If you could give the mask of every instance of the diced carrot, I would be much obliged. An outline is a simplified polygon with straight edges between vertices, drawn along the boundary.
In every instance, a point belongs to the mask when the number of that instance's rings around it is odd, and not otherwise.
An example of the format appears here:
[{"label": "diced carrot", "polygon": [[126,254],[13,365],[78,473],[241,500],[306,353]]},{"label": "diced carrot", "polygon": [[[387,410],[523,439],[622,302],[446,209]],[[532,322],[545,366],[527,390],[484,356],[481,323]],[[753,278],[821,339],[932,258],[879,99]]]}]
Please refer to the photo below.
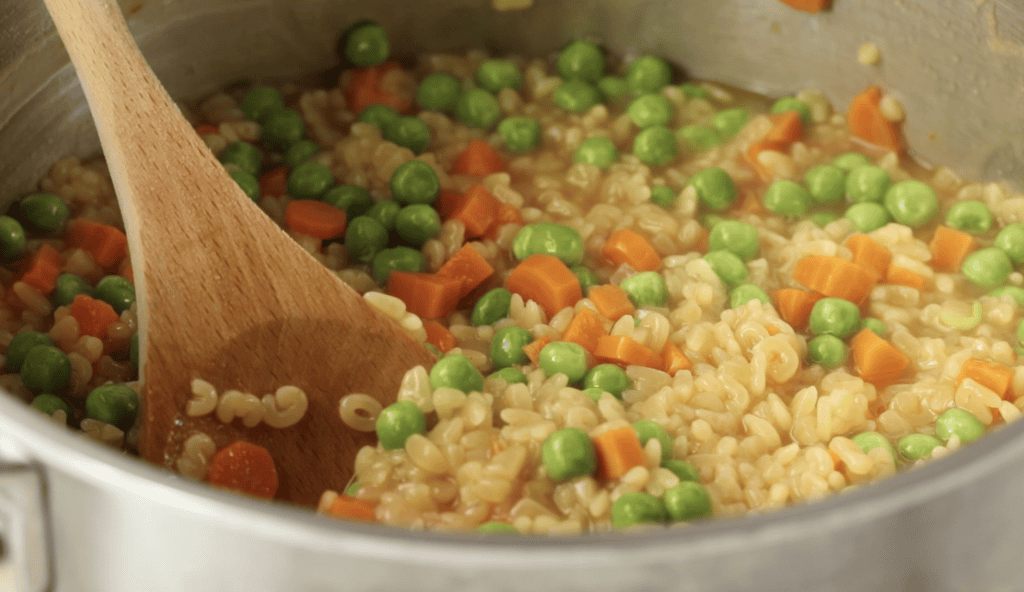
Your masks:
[{"label": "diced carrot", "polygon": [[799,111],[795,110],[791,110],[771,115],[771,126],[768,132],[763,139],[765,142],[775,142],[787,146],[800,139],[803,134],[803,125]]},{"label": "diced carrot", "polygon": [[372,522],[376,521],[376,504],[367,500],[363,500],[346,495],[339,495],[326,509],[325,514],[334,518],[368,522]]},{"label": "diced carrot", "polygon": [[441,353],[446,353],[457,345],[457,340],[448,328],[435,321],[430,320],[422,322],[427,335],[426,342],[435,346]]},{"label": "diced carrot", "polygon": [[449,278],[462,282],[459,294],[460,299],[478,287],[494,273],[494,269],[472,244],[466,243],[437,271],[438,277]]},{"label": "diced carrot", "polygon": [[624,263],[629,265],[637,271],[655,271],[661,268],[662,260],[659,254],[646,238],[636,232],[629,229],[622,229],[612,233],[605,242],[602,248],[602,255],[617,266]]},{"label": "diced carrot", "polygon": [[963,365],[956,379],[958,386],[968,378],[991,390],[1004,399],[1010,392],[1015,372],[1013,368],[999,363],[970,358]]},{"label": "diced carrot", "polygon": [[661,369],[663,365],[661,356],[654,351],[629,337],[621,335],[606,335],[599,338],[597,346],[594,351],[595,358],[602,363],[612,363],[624,367],[632,365]]},{"label": "diced carrot", "polygon": [[476,184],[469,189],[456,204],[447,218],[462,221],[465,227],[465,236],[468,240],[481,237],[496,220],[500,203],[482,184]]},{"label": "diced carrot", "polygon": [[435,274],[398,271],[392,271],[388,280],[387,293],[400,299],[406,304],[407,310],[425,319],[435,319],[447,317],[456,308],[463,285],[462,280],[454,277],[446,277]]},{"label": "diced carrot", "polygon": [[534,365],[539,363],[540,351],[547,345],[552,342],[551,337],[545,335],[536,339],[528,344],[524,345],[522,348],[524,352]]},{"label": "diced carrot", "polygon": [[263,447],[239,440],[235,441],[216,452],[211,458],[205,480],[212,485],[237,491],[261,498],[273,499],[278,487],[278,477],[273,459],[268,451]]},{"label": "diced carrot", "polygon": [[902,152],[904,145],[898,124],[887,119],[883,114],[880,108],[880,102],[882,98],[881,90],[876,86],[870,86],[852,99],[848,112],[847,119],[850,134],[869,143],[894,152]]},{"label": "diced carrot", "polygon": [[67,226],[64,237],[66,250],[80,248],[88,253],[99,266],[106,268],[110,268],[120,264],[127,254],[127,239],[125,233],[115,227],[79,218],[74,220]]},{"label": "diced carrot", "polygon": [[959,272],[965,257],[978,248],[978,243],[973,236],[965,232],[940,225],[936,229],[929,246],[932,257],[931,264],[936,271],[949,272]]},{"label": "diced carrot", "polygon": [[581,307],[567,327],[561,337],[561,341],[573,342],[580,345],[589,352],[593,353],[597,346],[598,339],[607,334],[608,330],[605,324],[607,320],[598,313],[587,307]]},{"label": "diced carrot", "polygon": [[463,193],[449,189],[441,189],[438,196],[433,205],[441,218],[447,220],[456,206],[460,203],[463,198]]},{"label": "diced carrot", "polygon": [[323,240],[330,240],[344,236],[347,223],[347,216],[345,211],[330,204],[317,200],[297,200],[293,199],[287,204],[285,212],[285,222],[289,229]]},{"label": "diced carrot", "polygon": [[130,259],[127,258],[122,261],[118,274],[130,282],[134,284],[134,274],[133,267],[131,263]]},{"label": "diced carrot", "polygon": [[592,438],[593,443],[597,458],[597,473],[600,478],[606,480],[619,479],[634,467],[645,465],[644,451],[636,431],[630,426],[622,426],[602,433]]},{"label": "diced carrot", "polygon": [[54,290],[56,281],[61,271],[63,260],[59,252],[45,242],[30,256],[25,265],[20,280],[44,294],[48,295]]},{"label": "diced carrot", "polygon": [[763,216],[768,213],[756,191],[745,191],[742,198],[737,202],[737,210],[743,213]]},{"label": "diced carrot", "polygon": [[528,257],[517,265],[507,277],[505,287],[511,292],[519,294],[525,301],[534,300],[550,318],[566,307],[571,307],[582,298],[579,280],[563,262],[555,256],[544,254],[535,254]]},{"label": "diced carrot", "polygon": [[802,331],[806,328],[811,311],[815,303],[825,296],[815,292],[792,288],[786,288],[773,291],[772,297],[781,318],[798,332]]},{"label": "diced carrot", "polygon": [[458,155],[452,165],[451,173],[458,175],[469,175],[483,177],[498,172],[503,172],[507,169],[504,160],[490,145],[481,140],[476,139],[471,141],[463,152]]},{"label": "diced carrot", "polygon": [[259,178],[260,196],[279,197],[287,193],[287,179],[289,175],[289,168],[286,166],[280,166],[267,172]]},{"label": "diced carrot", "polygon": [[828,451],[833,463],[834,470],[839,470],[842,463],[841,458],[839,454],[829,449]]},{"label": "diced carrot", "polygon": [[857,234],[849,239],[845,245],[852,252],[852,261],[875,272],[879,281],[884,280],[888,271],[892,256],[888,248],[864,234]]},{"label": "diced carrot", "polygon": [[709,247],[709,243],[710,233],[708,229],[701,225],[700,229],[700,233],[694,246],[694,251],[695,251],[701,254],[707,254]]},{"label": "diced carrot", "polygon": [[819,255],[811,255],[803,258],[796,264],[793,274],[794,279],[809,288],[826,296],[846,299],[859,305],[867,298],[877,281],[873,271],[844,258]]},{"label": "diced carrot", "polygon": [[385,78],[391,71],[401,69],[396,62],[389,61],[376,65],[352,70],[345,91],[345,95],[349,110],[357,115],[368,107],[375,104],[385,105],[394,109],[400,113],[409,113],[412,108],[412,97],[386,88]]},{"label": "diced carrot", "polygon": [[588,297],[600,313],[613,322],[617,321],[626,314],[632,314],[635,308],[627,293],[620,286],[613,284],[604,284],[591,287],[588,292]]},{"label": "diced carrot", "polygon": [[522,225],[523,221],[518,209],[510,204],[499,202],[499,204],[495,219],[489,228],[484,233],[483,238],[490,239],[496,239],[500,228],[507,224],[515,224]]},{"label": "diced carrot", "polygon": [[767,332],[770,336],[773,336],[779,334],[780,330],[777,326],[769,324],[769,325],[764,326]]},{"label": "diced carrot", "polygon": [[762,163],[759,158],[760,154],[765,151],[770,151],[785,152],[789,145],[779,142],[771,142],[762,140],[751,144],[743,154],[745,159],[749,165],[759,176],[763,181],[771,181],[775,176],[774,171]]},{"label": "diced carrot", "polygon": [[897,266],[890,264],[886,276],[885,283],[910,287],[920,291],[924,288],[927,283],[927,277],[906,268]]},{"label": "diced carrot", "polygon": [[195,128],[195,132],[200,136],[209,135],[219,134],[219,129],[217,126],[209,124],[201,124]]},{"label": "diced carrot", "polygon": [[80,333],[103,339],[107,337],[108,327],[112,324],[119,321],[120,317],[110,304],[104,301],[96,299],[84,294],[77,294],[70,307],[70,315],[75,318],[78,323]]},{"label": "diced carrot", "polygon": [[667,373],[674,376],[678,371],[692,368],[692,363],[679,346],[670,339],[666,341],[661,353],[662,363],[662,369]]},{"label": "diced carrot", "polygon": [[850,342],[851,357],[854,365],[863,380],[881,388],[899,379],[910,364],[909,358],[889,342],[879,336],[869,329],[863,329],[852,338]]},{"label": "diced carrot", "polygon": [[780,0],[784,3],[798,10],[814,14],[826,10],[831,6],[831,0]]}]

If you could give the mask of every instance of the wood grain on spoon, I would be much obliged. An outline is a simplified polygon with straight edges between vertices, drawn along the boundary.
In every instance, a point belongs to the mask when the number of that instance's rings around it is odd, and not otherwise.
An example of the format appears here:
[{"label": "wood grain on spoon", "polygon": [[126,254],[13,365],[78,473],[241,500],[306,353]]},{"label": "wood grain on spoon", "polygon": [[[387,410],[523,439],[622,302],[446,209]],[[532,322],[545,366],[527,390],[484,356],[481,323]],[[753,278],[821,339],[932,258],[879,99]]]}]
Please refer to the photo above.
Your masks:
[{"label": "wood grain on spoon", "polygon": [[[433,356],[389,319],[369,307],[362,298],[299,247],[242,193],[176,108],[138,50],[115,2],[104,0],[45,0],[82,82],[116,188],[129,240],[137,288],[137,309],[142,339],[144,388],[139,450],[147,460],[171,467],[184,438],[198,430],[208,432],[220,447],[237,438],[267,447],[276,462],[280,479],[278,498],[313,506],[324,489],[342,489],[350,475],[355,451],[374,437],[354,431],[342,424],[337,409],[341,396],[362,391],[387,404],[393,399],[405,370],[416,365],[433,363]],[[261,396],[289,383],[304,389],[310,401],[301,422],[289,428],[243,427],[238,419],[226,426],[210,415],[197,420],[184,415],[192,378],[204,378],[219,390],[236,389]]]}]

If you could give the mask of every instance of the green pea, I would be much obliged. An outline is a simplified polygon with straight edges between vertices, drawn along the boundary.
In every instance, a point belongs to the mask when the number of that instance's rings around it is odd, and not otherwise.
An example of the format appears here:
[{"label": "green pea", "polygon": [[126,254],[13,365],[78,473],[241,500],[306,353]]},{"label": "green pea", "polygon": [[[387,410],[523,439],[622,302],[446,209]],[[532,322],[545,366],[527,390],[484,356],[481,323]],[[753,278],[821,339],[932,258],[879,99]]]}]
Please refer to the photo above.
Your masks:
[{"label": "green pea", "polygon": [[670,459],[661,461],[661,466],[669,470],[674,474],[682,481],[700,482],[700,477],[699,472],[691,463],[681,460]]},{"label": "green pea", "polygon": [[855,229],[863,233],[867,233],[882,227],[890,223],[890,219],[889,212],[881,204],[873,202],[863,202],[851,205],[845,212],[844,217],[852,222]]},{"label": "green pea", "polygon": [[522,348],[534,339],[527,330],[514,326],[500,329],[495,333],[490,345],[490,355],[493,366],[497,368],[509,367],[515,364],[523,364],[528,361],[528,357]]},{"label": "green pea", "polygon": [[234,165],[240,170],[254,176],[259,174],[262,162],[262,152],[255,145],[242,141],[237,141],[231,143],[226,146],[220,155],[219,160],[226,165]]},{"label": "green pea", "polygon": [[567,427],[551,433],[544,441],[542,445],[542,462],[546,473],[555,481],[563,481],[576,477],[592,474],[596,469],[596,454],[591,439],[583,430],[573,427]]},{"label": "green pea", "polygon": [[402,117],[396,110],[389,106],[381,104],[373,104],[365,108],[360,114],[358,118],[359,122],[372,125],[383,131],[387,125]]},{"label": "green pea", "polygon": [[584,388],[581,392],[589,398],[595,403],[598,403],[607,391],[603,389],[595,387]]},{"label": "green pea", "polygon": [[757,229],[749,223],[733,220],[724,220],[713,227],[710,232],[708,242],[708,247],[710,251],[725,249],[737,255],[744,261],[749,261],[757,257],[759,250],[759,235]]},{"label": "green pea", "polygon": [[987,295],[997,298],[1001,298],[1003,296],[1009,296],[1014,300],[1018,307],[1024,308],[1024,288],[1016,286],[1003,286],[990,291]]},{"label": "green pea", "polygon": [[371,262],[377,253],[387,245],[388,239],[388,230],[376,219],[367,215],[356,217],[349,221],[345,234],[344,245],[350,259],[366,263]]},{"label": "green pea", "polygon": [[850,439],[855,443],[866,453],[876,448],[882,448],[888,452],[895,463],[898,459],[896,450],[888,439],[878,432],[869,431],[857,434]]},{"label": "green pea", "polygon": [[345,211],[349,219],[365,214],[374,204],[373,198],[366,189],[357,185],[344,184],[332,187],[325,192],[322,196],[323,201],[337,208]]},{"label": "green pea", "polygon": [[721,211],[727,208],[736,200],[737,192],[734,182],[727,172],[717,167],[711,167],[694,174],[689,181],[689,185],[694,187],[700,201],[707,207],[714,211]]},{"label": "green pea", "polygon": [[712,118],[712,125],[721,137],[728,138],[738,133],[749,120],[749,111],[745,108],[732,108],[717,112]]},{"label": "green pea", "polygon": [[897,443],[897,447],[901,455],[908,460],[918,460],[930,457],[934,448],[942,446],[942,442],[938,439],[932,436],[925,434],[916,433],[903,436]]},{"label": "green pea", "polygon": [[360,481],[352,481],[344,490],[345,495],[352,496],[356,496],[358,492],[361,487]]},{"label": "green pea", "polygon": [[884,338],[887,334],[887,327],[883,321],[875,318],[867,317],[869,318],[863,318],[861,322],[861,329],[869,329],[877,335]]},{"label": "green pea", "polygon": [[597,82],[597,86],[600,92],[606,101],[618,101],[624,98],[627,92],[627,86],[624,78],[615,76],[604,76]]},{"label": "green pea", "polygon": [[803,126],[809,126],[812,122],[812,113],[810,107],[803,101],[795,97],[784,97],[777,100],[771,107],[771,113],[777,114],[792,111],[797,111],[801,119]]},{"label": "green pea", "polygon": [[599,46],[592,42],[579,40],[570,43],[563,48],[556,59],[556,69],[560,76],[566,80],[578,79],[591,82],[597,82],[603,77],[605,69],[605,58],[604,53]]},{"label": "green pea", "polygon": [[288,167],[293,168],[305,162],[320,153],[320,148],[318,144],[309,140],[299,140],[290,146],[286,151],[283,157],[285,163]]},{"label": "green pea", "polygon": [[490,325],[508,316],[509,315],[511,300],[511,294],[506,288],[498,287],[487,292],[476,301],[471,314],[471,324],[475,326]]},{"label": "green pea", "polygon": [[117,275],[109,275],[100,279],[93,290],[92,296],[111,305],[118,314],[129,308],[134,303],[136,298],[134,285],[126,279]]},{"label": "green pea", "polygon": [[660,423],[652,420],[640,420],[633,423],[632,426],[636,432],[642,446],[646,446],[646,443],[652,438],[658,440],[661,446],[661,463],[671,458],[674,445],[674,440]]},{"label": "green pea", "polygon": [[833,165],[824,164],[816,166],[807,171],[804,177],[804,182],[813,201],[817,203],[829,203],[841,201],[844,197],[847,173],[842,169]]},{"label": "green pea", "polygon": [[261,123],[271,113],[285,107],[284,99],[282,94],[278,89],[267,86],[258,86],[247,92],[240,102],[239,106],[245,116],[249,120]]},{"label": "green pea", "polygon": [[632,151],[637,158],[646,164],[653,165],[664,165],[675,159],[677,152],[677,148],[675,136],[667,127],[654,125],[644,129],[638,133],[634,139]]},{"label": "green pea", "polygon": [[440,191],[440,182],[436,173],[432,167],[423,161],[411,160],[399,166],[392,175],[390,182],[390,189],[395,200],[402,204],[411,204],[415,203],[430,204],[434,203]]},{"label": "green pea", "polygon": [[713,506],[711,498],[706,489],[700,484],[694,481],[681,481],[680,483],[666,491],[664,495],[664,502],[669,519],[673,521],[689,521],[711,517],[713,512]]},{"label": "green pea", "polygon": [[678,200],[678,192],[670,187],[666,186],[657,186],[651,188],[651,202],[663,208],[670,208],[675,205]]},{"label": "green pea", "polygon": [[749,271],[745,264],[738,256],[731,252],[726,250],[715,250],[706,254],[703,258],[711,267],[715,272],[723,283],[728,287],[736,286],[744,282],[749,277]]},{"label": "green pea", "polygon": [[431,131],[424,121],[416,117],[400,117],[384,126],[384,135],[386,139],[399,146],[410,149],[415,154],[421,154],[429,147],[431,140]]},{"label": "green pea", "polygon": [[544,346],[541,350],[539,356],[539,365],[549,376],[561,373],[566,375],[570,384],[579,383],[584,377],[587,371],[587,352],[582,346],[574,342],[554,341]]},{"label": "green pea", "polygon": [[819,212],[811,215],[808,219],[817,226],[821,228],[839,219],[838,215],[832,212]]},{"label": "green pea", "polygon": [[33,398],[30,405],[46,415],[51,416],[58,410],[62,410],[67,416],[71,416],[71,408],[66,402],[59,397],[55,395],[47,393],[42,393]]},{"label": "green pea", "polygon": [[846,177],[845,192],[850,201],[855,203],[870,202],[881,202],[892,183],[887,172],[879,167],[869,164],[856,167],[849,171]]},{"label": "green pea", "polygon": [[870,164],[870,160],[865,155],[854,152],[849,152],[837,156],[833,159],[832,164],[848,172],[859,166]]},{"label": "green pea", "polygon": [[694,124],[682,127],[678,132],[680,138],[692,151],[699,152],[704,152],[720,144],[722,140],[719,136],[717,131],[712,126]]},{"label": "green pea", "polygon": [[587,111],[601,102],[602,94],[594,84],[582,80],[574,79],[565,81],[554,91],[552,98],[555,105],[567,111],[579,113]]},{"label": "green pea", "polygon": [[1024,344],[1024,320],[1023,318],[1018,326],[1016,334],[1018,341],[1022,344]]},{"label": "green pea", "polygon": [[730,308],[736,308],[745,305],[752,300],[756,300],[768,305],[772,304],[771,300],[767,293],[761,288],[754,284],[742,284],[734,287],[730,291]]},{"label": "green pea", "polygon": [[979,201],[970,200],[956,203],[947,211],[945,222],[947,226],[974,235],[986,234],[991,228],[993,223],[993,216],[990,210],[984,203]]},{"label": "green pea", "polygon": [[16,334],[8,345],[5,354],[6,358],[5,365],[6,370],[10,373],[19,373],[23,363],[29,351],[37,345],[47,345],[51,346],[55,345],[52,339],[46,334],[34,331],[23,331]]},{"label": "green pea", "polygon": [[665,504],[659,499],[647,492],[629,492],[622,495],[612,503],[611,512],[611,523],[616,528],[624,528],[639,524],[665,522],[668,518],[668,513]]},{"label": "green pea", "polygon": [[403,449],[407,440],[412,434],[423,434],[426,430],[426,420],[420,408],[414,403],[410,401],[398,401],[386,407],[382,410],[375,424],[375,430],[380,444],[387,450]]},{"label": "green pea", "polygon": [[520,116],[506,118],[499,124],[497,129],[502,138],[505,145],[510,151],[520,153],[528,152],[539,146],[541,135],[540,124],[533,118]]},{"label": "green pea", "polygon": [[629,91],[635,94],[658,92],[671,82],[671,69],[669,65],[664,59],[654,56],[642,56],[632,61],[627,67],[625,74],[625,78]]},{"label": "green pea", "polygon": [[398,212],[395,222],[395,229],[400,238],[417,247],[422,246],[424,242],[433,237],[438,233],[441,223],[439,213],[429,204],[412,204],[404,207]]},{"label": "green pea", "polygon": [[516,235],[513,241],[512,252],[516,259],[521,261],[534,254],[545,254],[552,255],[558,258],[568,266],[575,266],[582,262],[584,255],[584,244],[581,236],[578,231],[568,226],[546,222],[525,225]]},{"label": "green pea", "polygon": [[796,217],[804,215],[810,207],[811,197],[808,191],[801,185],[793,181],[785,179],[779,179],[772,183],[764,195],[764,205],[766,209],[781,216]]},{"label": "green pea", "polygon": [[619,285],[627,294],[632,302],[637,308],[654,307],[665,307],[668,303],[668,290],[664,278],[658,271],[647,271],[635,274],[621,281]]},{"label": "green pea", "polygon": [[852,335],[860,328],[860,313],[856,304],[840,298],[823,298],[815,303],[810,313],[809,328],[816,335],[833,335],[843,340]]},{"label": "green pea", "polygon": [[344,47],[344,54],[347,60],[357,67],[364,67],[379,64],[385,61],[389,57],[390,47],[386,33],[380,25],[371,21],[365,21],[352,27],[347,34]]},{"label": "green pea", "polygon": [[16,220],[9,216],[0,216],[0,257],[4,261],[8,261],[16,259],[20,257],[25,253],[26,245],[26,235],[23,226]]},{"label": "green pea", "polygon": [[56,392],[62,390],[70,383],[71,375],[71,364],[66,354],[54,345],[38,344],[28,350],[21,364],[20,375],[24,386],[34,392]]},{"label": "green pea", "polygon": [[437,347],[430,343],[424,342],[423,345],[425,349],[426,349],[436,357],[439,358],[443,355]]},{"label": "green pea", "polygon": [[595,388],[599,389],[603,392],[608,392],[617,398],[621,399],[623,392],[631,386],[632,382],[629,378],[624,369],[614,364],[599,364],[588,370],[583,379],[583,385],[584,389],[591,388]]},{"label": "green pea", "polygon": [[999,286],[1006,282],[1009,275],[1013,270],[1012,262],[1004,251],[996,247],[989,247],[973,252],[965,258],[962,267],[962,273],[970,281],[979,287],[988,288]]},{"label": "green pea", "polygon": [[706,89],[698,83],[684,83],[678,86],[687,98],[699,98],[706,99],[710,97]]},{"label": "green pea", "polygon": [[601,169],[605,169],[617,160],[619,156],[617,149],[610,139],[603,137],[592,137],[581,142],[574,155],[574,162],[591,164],[596,166]]},{"label": "green pea", "polygon": [[525,375],[519,369],[512,367],[505,367],[489,375],[488,378],[499,378],[503,380],[508,384],[518,383],[523,384],[527,384],[528,380]]},{"label": "green pea", "polygon": [[984,424],[975,416],[969,412],[958,408],[950,408],[936,419],[935,434],[941,441],[946,442],[954,435],[958,437],[961,443],[967,443],[977,439],[985,433],[986,429]]},{"label": "green pea", "polygon": [[434,73],[425,77],[417,87],[416,100],[419,106],[425,110],[432,110],[445,112],[454,110],[463,87],[457,78],[447,73]]},{"label": "green pea", "polygon": [[305,162],[292,169],[287,180],[288,195],[296,199],[319,199],[328,189],[334,185],[334,179],[333,175],[328,167],[318,162]]},{"label": "green pea", "polygon": [[492,521],[481,524],[477,529],[477,532],[488,534],[519,534],[519,531],[513,526],[503,522]]},{"label": "green pea", "polygon": [[713,229],[717,225],[724,221],[729,220],[723,216],[716,214],[711,213],[707,213],[702,216],[700,221],[702,226],[708,229]]},{"label": "green pea", "polygon": [[23,219],[31,229],[40,234],[47,234],[58,231],[65,223],[70,215],[69,207],[58,195],[51,193],[32,193],[20,199],[19,206],[20,213]]},{"label": "green pea", "polygon": [[292,109],[286,108],[279,108],[267,114],[262,124],[262,132],[261,139],[269,148],[277,150],[285,150],[298,141],[303,139],[305,135],[305,124],[300,113]]},{"label": "green pea", "polygon": [[396,226],[398,213],[401,211],[402,207],[399,203],[393,200],[384,200],[375,203],[367,210],[365,215],[378,221],[384,228],[388,232],[395,230]]},{"label": "green pea", "polygon": [[818,364],[827,369],[831,369],[839,367],[845,363],[847,356],[847,347],[843,340],[833,335],[826,334],[817,336],[808,341],[807,345],[808,353],[808,357],[812,363]]},{"label": "green pea", "polygon": [[130,428],[135,422],[139,406],[138,394],[131,388],[123,384],[109,384],[94,388],[87,396],[85,403],[85,411],[87,417],[117,426],[123,430]]},{"label": "green pea", "polygon": [[491,92],[481,88],[473,88],[462,91],[456,102],[455,111],[456,118],[468,126],[473,128],[488,129],[496,124],[501,115],[501,110],[496,98]]},{"label": "green pea", "polygon": [[445,387],[457,389],[466,393],[483,391],[483,376],[466,356],[459,354],[449,354],[438,360],[431,369],[429,375],[431,387],[435,389]]},{"label": "green pea", "polygon": [[384,249],[376,253],[372,259],[372,273],[375,281],[382,286],[386,284],[392,271],[421,272],[425,269],[425,261],[420,251],[406,246],[399,246],[389,249]]},{"label": "green pea", "polygon": [[504,88],[517,89],[522,86],[523,79],[518,67],[512,61],[501,59],[487,59],[479,65],[476,72],[476,81],[478,85],[495,94]]},{"label": "green pea", "polygon": [[992,245],[1004,251],[1013,263],[1017,265],[1024,263],[1024,224],[1018,223],[1014,223],[1006,226],[998,233]]},{"label": "green pea", "polygon": [[918,228],[930,222],[938,212],[938,199],[933,189],[925,183],[914,180],[909,180],[893,184],[885,193],[884,204],[894,220],[912,228]]},{"label": "green pea", "polygon": [[589,288],[600,283],[598,278],[594,272],[588,267],[578,265],[570,267],[570,271],[575,275],[580,283],[582,294],[586,295]]},{"label": "green pea", "polygon": [[129,359],[132,365],[137,369],[140,367],[139,350],[139,334],[137,330],[131,337],[129,347]]},{"label": "green pea", "polygon": [[259,181],[252,175],[244,171],[238,170],[231,170],[227,172],[247,197],[256,202],[260,199],[260,190]]},{"label": "green pea", "polygon": [[57,277],[51,297],[55,305],[60,306],[67,306],[73,303],[76,296],[80,294],[91,295],[94,288],[83,278],[72,273],[64,273]]},{"label": "green pea", "polygon": [[664,95],[653,93],[647,93],[639,96],[633,100],[627,108],[627,113],[635,125],[641,128],[645,128],[654,125],[668,125],[672,119],[673,111],[671,103]]}]

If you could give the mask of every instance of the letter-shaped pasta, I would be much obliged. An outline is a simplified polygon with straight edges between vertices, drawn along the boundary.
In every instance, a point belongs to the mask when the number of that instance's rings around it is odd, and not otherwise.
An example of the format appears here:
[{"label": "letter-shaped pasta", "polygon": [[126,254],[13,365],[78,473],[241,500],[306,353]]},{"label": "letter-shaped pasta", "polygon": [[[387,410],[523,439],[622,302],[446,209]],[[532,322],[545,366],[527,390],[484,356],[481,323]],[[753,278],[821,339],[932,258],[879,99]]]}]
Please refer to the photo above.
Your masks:
[{"label": "letter-shaped pasta", "polygon": [[193,395],[189,400],[186,407],[186,414],[192,417],[196,417],[208,414],[212,412],[217,408],[218,402],[218,396],[214,387],[209,383],[198,378],[191,381],[191,391]]},{"label": "letter-shaped pasta", "polygon": [[753,351],[755,355],[762,352],[765,354],[765,375],[776,383],[783,383],[791,379],[800,368],[800,355],[787,336],[781,334],[766,338],[754,346]]},{"label": "letter-shaped pasta", "polygon": [[285,428],[296,424],[302,419],[308,407],[307,395],[300,388],[293,386],[282,386],[273,394],[267,394],[262,398],[263,420],[267,425],[277,428]]},{"label": "letter-shaped pasta", "polygon": [[221,395],[217,408],[217,418],[224,423],[229,423],[236,417],[242,418],[245,427],[254,427],[259,424],[265,413],[260,401],[255,395],[235,390],[229,390]]},{"label": "letter-shaped pasta", "polygon": [[342,398],[339,402],[339,416],[346,425],[358,431],[371,432],[375,430],[375,424],[383,408],[379,402],[366,394],[358,393],[352,393]]}]

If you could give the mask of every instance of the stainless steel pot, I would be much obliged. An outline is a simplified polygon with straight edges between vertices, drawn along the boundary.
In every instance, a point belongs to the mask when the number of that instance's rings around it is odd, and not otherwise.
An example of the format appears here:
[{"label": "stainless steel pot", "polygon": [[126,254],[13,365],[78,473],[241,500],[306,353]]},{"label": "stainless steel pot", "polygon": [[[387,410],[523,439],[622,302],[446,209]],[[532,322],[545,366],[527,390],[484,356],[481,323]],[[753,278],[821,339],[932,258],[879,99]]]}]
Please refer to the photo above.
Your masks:
[{"label": "stainless steel pot", "polygon": [[[0,590],[112,591],[251,590],[597,591],[610,590],[909,591],[1024,590],[1018,550],[1024,547],[1024,508],[1017,493],[1024,487],[1024,427],[1013,425],[941,461],[874,486],[815,504],[758,517],[713,522],[657,533],[561,539],[513,539],[416,533],[330,521],[290,507],[260,503],[190,483],[56,427],[19,401],[0,395],[0,539]],[[775,0],[578,0],[538,0],[526,11],[498,13],[487,0],[379,0],[371,4],[322,0],[122,0],[140,44],[167,87],[175,96],[196,97],[234,79],[249,76],[294,76],[331,66],[336,33],[358,16],[383,21],[399,52],[476,47],[544,55],[573,37],[594,38],[618,53],[653,52],[671,58],[691,75],[716,79],[778,96],[811,86],[824,90],[841,109],[867,83],[878,83],[904,102],[908,113],[906,132],[917,156],[928,162],[950,164],[965,177],[1024,185],[1024,7],[1008,0],[835,0],[833,11],[814,16],[793,11]],[[66,153],[93,154],[99,147],[72,70],[40,0],[3,0],[0,22],[0,195],[7,200],[32,189],[50,163]],[[870,68],[856,62],[857,47],[869,40],[882,48],[883,63]]]}]

